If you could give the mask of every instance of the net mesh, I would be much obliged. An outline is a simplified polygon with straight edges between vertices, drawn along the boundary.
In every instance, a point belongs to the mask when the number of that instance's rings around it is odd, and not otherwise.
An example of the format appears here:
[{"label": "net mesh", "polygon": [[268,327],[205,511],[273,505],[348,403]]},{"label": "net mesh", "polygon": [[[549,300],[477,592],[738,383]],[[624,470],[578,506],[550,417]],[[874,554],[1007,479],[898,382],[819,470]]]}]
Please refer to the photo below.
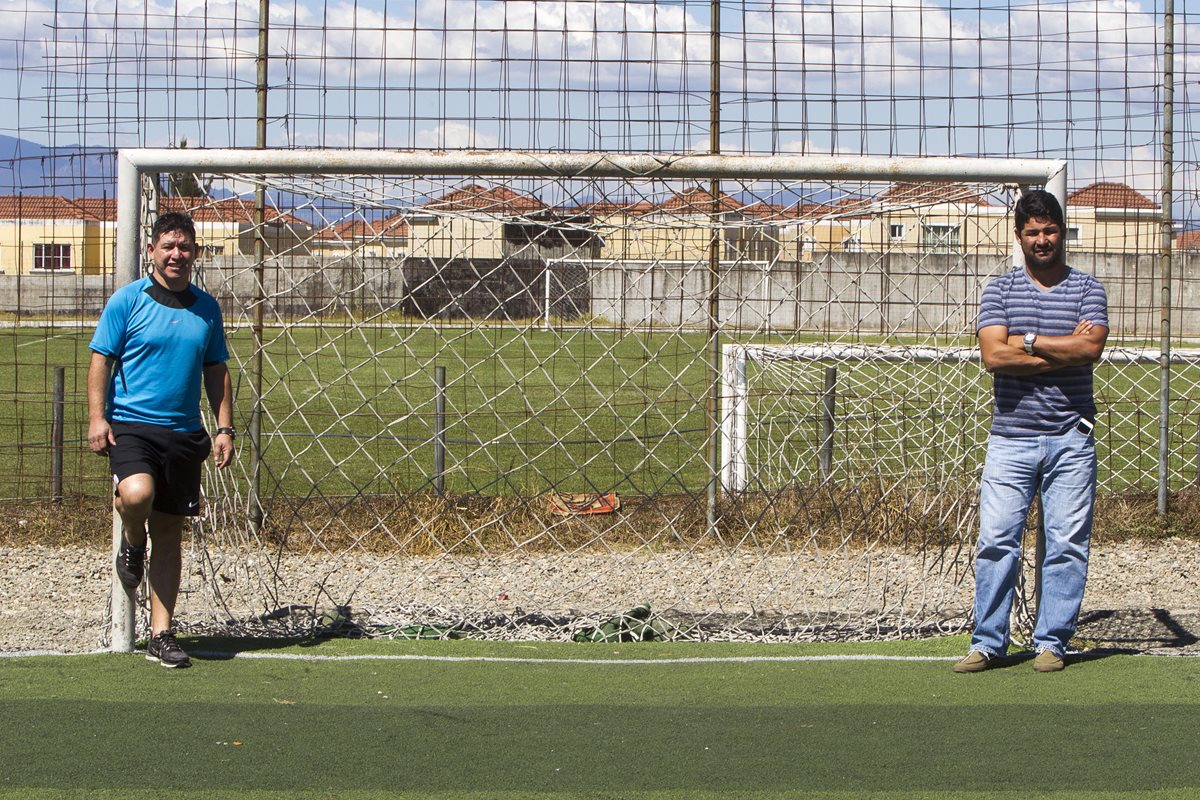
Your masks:
[{"label": "net mesh", "polygon": [[[666,636],[773,640],[899,636],[960,630],[969,616],[976,488],[989,412],[990,382],[967,352],[982,285],[1012,264],[1008,211],[1018,187],[1007,184],[721,181],[720,185],[672,180],[307,175],[263,178],[239,175],[199,175],[214,188],[208,198],[159,197],[158,209],[184,208],[196,218],[203,254],[197,280],[221,301],[226,317],[241,430],[261,395],[261,437],[243,437],[236,470],[209,474],[177,618],[194,631],[282,632],[333,626],[370,634],[538,638],[594,635],[613,616],[648,605]],[[1122,368],[1101,366],[1102,486],[1107,490],[1154,484],[1142,447],[1158,426],[1155,367],[1132,358]],[[759,354],[745,367],[746,409],[732,410],[723,372],[737,350]],[[729,424],[745,426],[743,473],[729,482],[729,444],[712,449]],[[268,198],[260,223],[253,207],[256,190]]]}]

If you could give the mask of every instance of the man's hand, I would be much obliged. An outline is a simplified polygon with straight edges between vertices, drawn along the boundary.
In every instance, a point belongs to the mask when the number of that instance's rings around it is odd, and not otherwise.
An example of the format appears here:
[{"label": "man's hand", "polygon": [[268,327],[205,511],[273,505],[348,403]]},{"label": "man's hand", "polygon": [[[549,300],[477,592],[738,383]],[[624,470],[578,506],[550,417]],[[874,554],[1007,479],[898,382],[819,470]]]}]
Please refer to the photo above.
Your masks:
[{"label": "man's hand", "polygon": [[89,427],[88,443],[91,451],[96,455],[104,456],[108,455],[110,447],[117,443],[107,420],[101,418],[91,420]]},{"label": "man's hand", "polygon": [[223,469],[227,467],[233,462],[235,454],[235,447],[233,439],[228,433],[218,433],[213,440],[213,456],[215,464],[219,469]]}]

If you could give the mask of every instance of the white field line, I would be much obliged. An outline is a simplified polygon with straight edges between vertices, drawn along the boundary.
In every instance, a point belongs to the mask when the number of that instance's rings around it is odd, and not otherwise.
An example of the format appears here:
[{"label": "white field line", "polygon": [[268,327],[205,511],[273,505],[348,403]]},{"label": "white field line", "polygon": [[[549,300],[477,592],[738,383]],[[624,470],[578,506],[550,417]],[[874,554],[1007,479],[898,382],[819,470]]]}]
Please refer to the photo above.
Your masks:
[{"label": "white field line", "polygon": [[[702,657],[627,659],[498,657],[494,656],[444,656],[409,654],[328,655],[283,653],[204,651],[193,651],[189,653],[196,658],[219,660],[244,659],[305,661],[313,662],[330,661],[412,661],[471,663],[595,665],[669,665],[743,663],[791,663],[845,661],[937,662],[958,660],[962,656],[897,656],[866,654],[787,656]],[[31,650],[27,651],[0,651],[0,658],[15,658],[44,656],[93,655],[110,652],[105,650],[92,651],[88,653],[67,653],[49,650]]]}]

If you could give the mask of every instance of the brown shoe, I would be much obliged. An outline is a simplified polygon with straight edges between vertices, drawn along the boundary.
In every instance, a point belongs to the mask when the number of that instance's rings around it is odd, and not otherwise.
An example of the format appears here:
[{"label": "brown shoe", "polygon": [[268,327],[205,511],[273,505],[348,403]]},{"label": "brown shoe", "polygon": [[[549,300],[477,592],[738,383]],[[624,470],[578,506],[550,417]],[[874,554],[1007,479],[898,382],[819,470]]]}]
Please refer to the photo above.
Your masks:
[{"label": "brown shoe", "polygon": [[956,673],[972,673],[984,671],[995,665],[996,659],[981,651],[977,650],[972,650],[968,655],[954,665],[952,669]]},{"label": "brown shoe", "polygon": [[1060,671],[1064,669],[1066,665],[1063,657],[1051,650],[1045,649],[1038,652],[1033,662],[1034,671],[1043,673]]}]

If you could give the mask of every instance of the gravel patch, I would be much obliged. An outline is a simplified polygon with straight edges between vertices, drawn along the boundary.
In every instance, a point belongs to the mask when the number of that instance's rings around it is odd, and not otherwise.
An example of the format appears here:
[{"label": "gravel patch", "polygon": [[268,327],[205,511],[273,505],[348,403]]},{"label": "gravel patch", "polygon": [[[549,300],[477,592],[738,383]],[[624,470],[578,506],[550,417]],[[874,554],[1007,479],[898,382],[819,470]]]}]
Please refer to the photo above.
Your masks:
[{"label": "gravel patch", "polygon": [[[216,632],[230,619],[266,630],[308,629],[341,605],[339,620],[375,627],[462,620],[467,613],[483,633],[504,638],[568,638],[572,630],[647,601],[662,616],[683,626],[697,625],[705,637],[780,640],[917,635],[962,630],[973,596],[969,554],[931,564],[928,558],[882,549],[859,552],[630,552],[508,555],[501,558],[440,560],[363,554],[270,559],[211,549],[188,555],[178,617],[186,630]],[[1158,541],[1094,546],[1078,638],[1085,646],[1144,652],[1200,655],[1200,541]],[[109,554],[81,548],[0,548],[0,652],[89,652],[104,648],[108,631]]]}]

